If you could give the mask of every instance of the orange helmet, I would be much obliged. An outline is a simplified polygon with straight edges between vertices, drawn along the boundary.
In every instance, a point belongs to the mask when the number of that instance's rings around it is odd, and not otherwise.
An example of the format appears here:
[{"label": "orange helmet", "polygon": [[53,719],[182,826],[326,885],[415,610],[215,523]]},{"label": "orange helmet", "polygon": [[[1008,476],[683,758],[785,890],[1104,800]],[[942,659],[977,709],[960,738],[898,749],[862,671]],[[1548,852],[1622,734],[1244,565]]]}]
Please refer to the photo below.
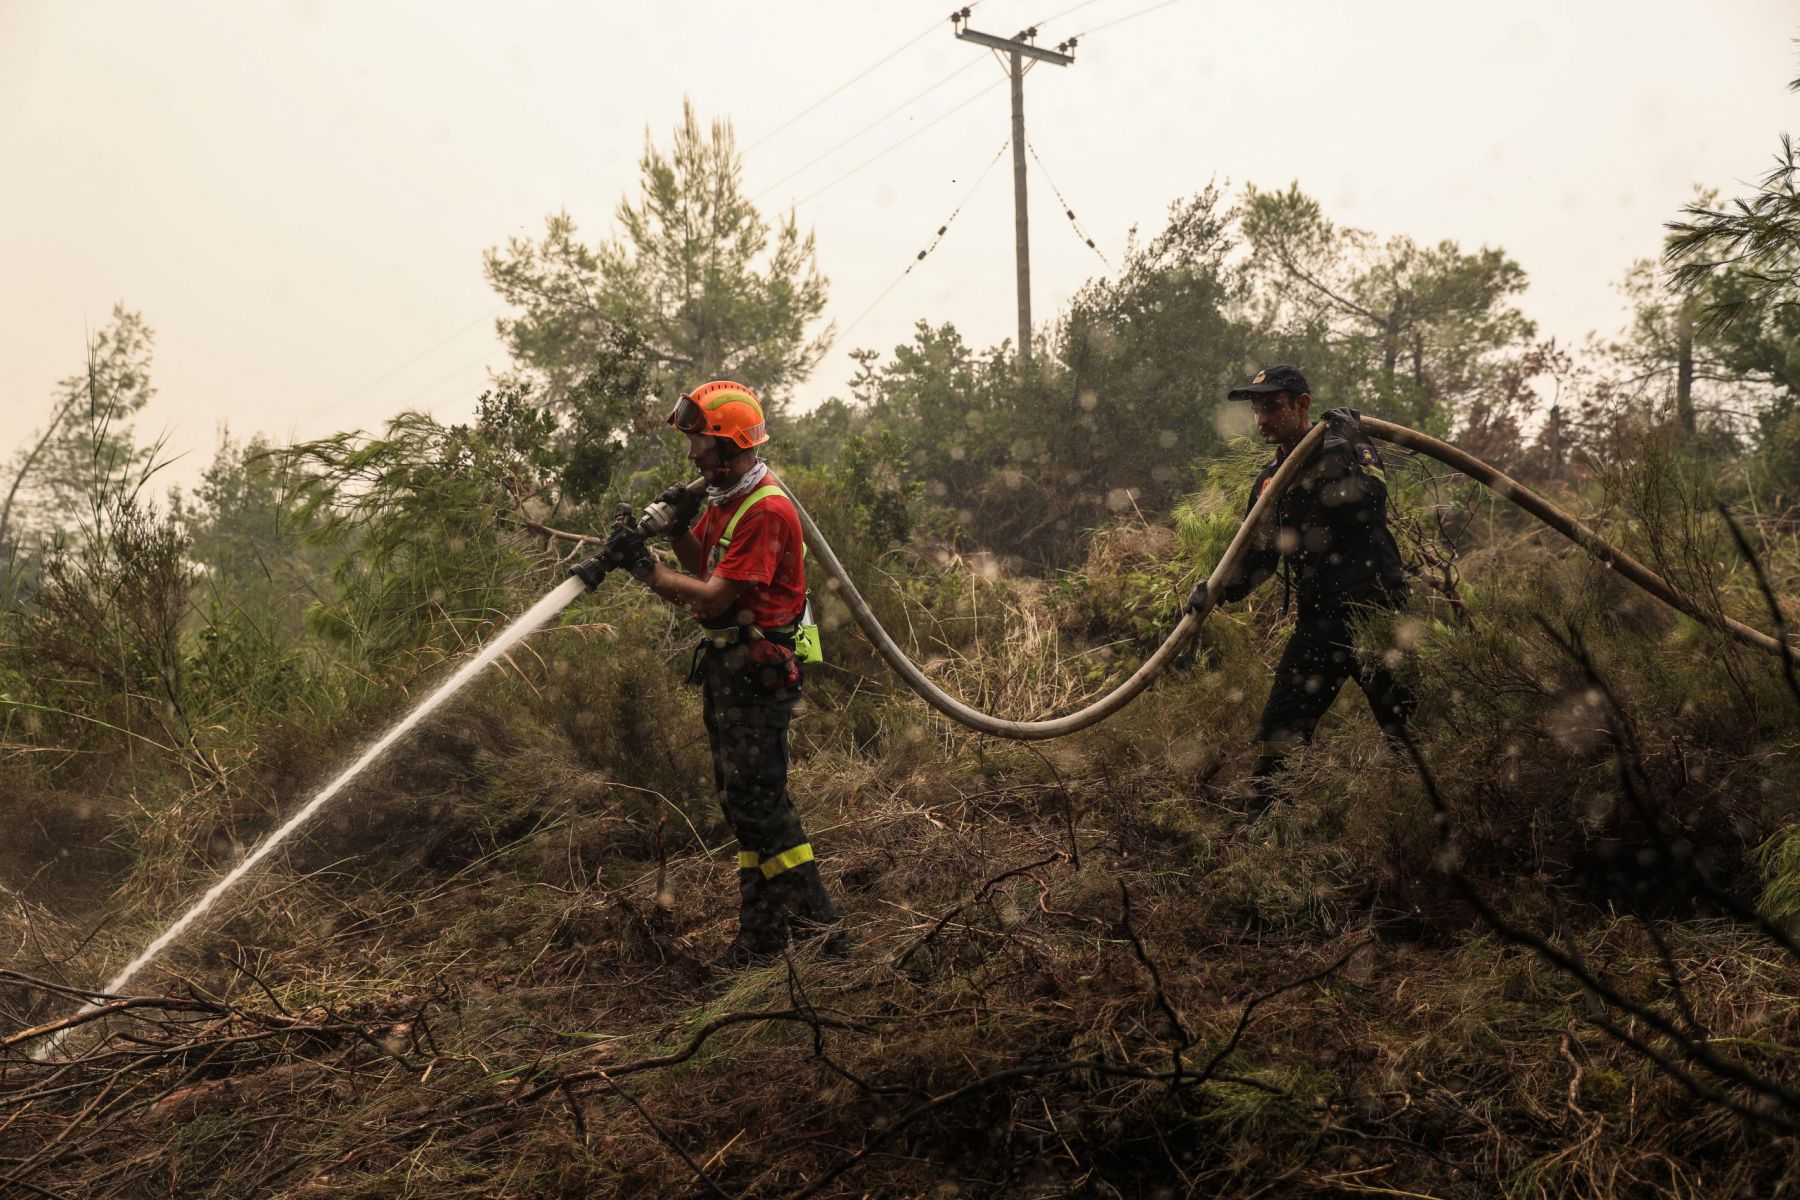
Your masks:
[{"label": "orange helmet", "polygon": [[754,392],[746,386],[735,382],[722,380],[707,383],[681,396],[668,417],[668,423],[685,433],[698,433],[728,439],[741,449],[748,449],[766,442],[768,438],[762,405]]}]

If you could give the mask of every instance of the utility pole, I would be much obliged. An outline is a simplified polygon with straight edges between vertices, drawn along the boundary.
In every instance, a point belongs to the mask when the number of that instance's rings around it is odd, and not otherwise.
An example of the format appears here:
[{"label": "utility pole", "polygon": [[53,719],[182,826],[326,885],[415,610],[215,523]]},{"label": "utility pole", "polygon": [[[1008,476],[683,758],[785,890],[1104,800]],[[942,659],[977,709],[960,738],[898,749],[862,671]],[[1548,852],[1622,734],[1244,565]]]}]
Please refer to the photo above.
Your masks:
[{"label": "utility pole", "polygon": [[1030,276],[1025,133],[1022,84],[1027,59],[1065,66],[1072,63],[1076,42],[1073,38],[1058,45],[1054,51],[1033,45],[1038,30],[1034,27],[1024,30],[1010,40],[972,30],[966,25],[971,9],[962,8],[950,16],[957,37],[1007,54],[1011,96],[1011,137],[1015,201],[1015,235],[1019,357],[1022,365],[1030,363],[1031,343]]}]

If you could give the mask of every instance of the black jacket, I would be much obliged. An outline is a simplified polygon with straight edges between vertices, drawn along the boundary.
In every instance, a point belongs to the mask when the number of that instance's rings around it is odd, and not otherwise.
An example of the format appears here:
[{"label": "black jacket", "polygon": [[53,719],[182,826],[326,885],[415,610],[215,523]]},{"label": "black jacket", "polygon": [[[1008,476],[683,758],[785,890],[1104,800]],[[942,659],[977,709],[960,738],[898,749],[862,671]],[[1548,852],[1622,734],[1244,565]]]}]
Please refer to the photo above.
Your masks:
[{"label": "black jacket", "polygon": [[[1272,521],[1253,533],[1252,545],[1236,576],[1225,584],[1221,597],[1225,602],[1241,600],[1284,565],[1302,617],[1340,613],[1353,604],[1397,608],[1404,604],[1409,590],[1397,546],[1387,524],[1385,474],[1378,451],[1362,434],[1354,410],[1335,410],[1324,415],[1330,428],[1295,482],[1277,502]],[[1280,452],[1260,473],[1251,489],[1250,508],[1286,457]]]}]

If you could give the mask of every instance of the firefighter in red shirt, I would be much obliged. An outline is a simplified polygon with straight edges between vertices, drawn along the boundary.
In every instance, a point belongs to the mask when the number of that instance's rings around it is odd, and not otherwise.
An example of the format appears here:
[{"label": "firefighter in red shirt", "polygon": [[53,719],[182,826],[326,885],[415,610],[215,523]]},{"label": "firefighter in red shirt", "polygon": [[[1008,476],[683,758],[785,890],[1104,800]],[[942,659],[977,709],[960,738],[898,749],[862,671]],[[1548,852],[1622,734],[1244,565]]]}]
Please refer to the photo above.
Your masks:
[{"label": "firefighter in red shirt", "polygon": [[714,381],[681,396],[668,421],[688,437],[688,457],[709,484],[704,502],[683,486],[659,496],[677,512],[669,531],[676,556],[686,573],[642,562],[633,572],[659,595],[691,610],[704,632],[693,674],[703,686],[705,724],[711,745],[716,792],[739,843],[740,928],[722,962],[735,967],[778,956],[790,941],[825,934],[824,952],[843,955],[849,945],[822,883],[811,845],[787,787],[789,724],[802,684],[794,643],[806,606],[803,533],[796,508],[753,448],[768,441],[762,406],[752,390],[732,381]]}]

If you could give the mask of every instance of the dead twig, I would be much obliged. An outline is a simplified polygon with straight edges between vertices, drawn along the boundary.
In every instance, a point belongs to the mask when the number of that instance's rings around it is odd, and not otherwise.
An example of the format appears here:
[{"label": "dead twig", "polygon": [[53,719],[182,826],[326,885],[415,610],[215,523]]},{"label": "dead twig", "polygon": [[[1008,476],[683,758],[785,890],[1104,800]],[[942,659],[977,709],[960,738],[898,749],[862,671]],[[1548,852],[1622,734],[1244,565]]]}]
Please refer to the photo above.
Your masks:
[{"label": "dead twig", "polygon": [[1181,1087],[1183,1067],[1182,1053],[1193,1043],[1192,1035],[1168,998],[1159,969],[1148,953],[1132,921],[1132,902],[1130,889],[1122,878],[1119,883],[1122,905],[1120,928],[1130,942],[1135,955],[1150,977],[1154,1002],[1167,1019],[1171,1028],[1172,1089]]},{"label": "dead twig", "polygon": [[1058,861],[1066,861],[1066,855],[1058,852],[1019,867],[1010,869],[986,880],[973,896],[950,909],[923,935],[892,960],[891,964],[895,969],[903,968],[913,955],[937,937],[950,922],[963,912],[984,900],[993,889],[1007,880],[1027,874],[1032,871]]}]

